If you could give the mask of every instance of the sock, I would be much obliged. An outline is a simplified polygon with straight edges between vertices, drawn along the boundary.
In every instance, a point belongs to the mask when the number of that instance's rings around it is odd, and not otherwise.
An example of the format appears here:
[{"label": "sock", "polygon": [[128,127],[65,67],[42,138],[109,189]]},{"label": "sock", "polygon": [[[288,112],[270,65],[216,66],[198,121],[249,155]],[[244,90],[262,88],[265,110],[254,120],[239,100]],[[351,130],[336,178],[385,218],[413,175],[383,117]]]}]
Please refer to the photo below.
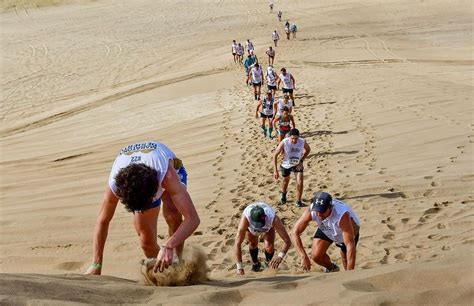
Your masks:
[{"label": "sock", "polygon": [[257,98],[257,94],[254,95],[255,99],[255,100],[259,100]]},{"label": "sock", "polygon": [[257,248],[253,249],[249,249],[249,252],[251,256],[253,264],[258,263],[258,255],[259,249]]},{"label": "sock", "polygon": [[270,253],[268,253],[265,249],[265,257],[267,262],[270,262],[272,259],[274,255],[274,252]]}]

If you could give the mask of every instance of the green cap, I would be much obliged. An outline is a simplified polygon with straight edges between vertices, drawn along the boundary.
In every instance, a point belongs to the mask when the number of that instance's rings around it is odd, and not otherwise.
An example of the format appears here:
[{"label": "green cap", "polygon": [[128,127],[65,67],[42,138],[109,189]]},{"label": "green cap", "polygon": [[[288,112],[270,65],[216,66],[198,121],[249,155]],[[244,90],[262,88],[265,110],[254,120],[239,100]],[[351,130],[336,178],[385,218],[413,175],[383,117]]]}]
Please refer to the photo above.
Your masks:
[{"label": "green cap", "polygon": [[266,217],[265,212],[262,206],[256,205],[258,206],[253,207],[250,212],[250,219],[253,226],[258,229],[259,228],[261,228],[265,226]]}]

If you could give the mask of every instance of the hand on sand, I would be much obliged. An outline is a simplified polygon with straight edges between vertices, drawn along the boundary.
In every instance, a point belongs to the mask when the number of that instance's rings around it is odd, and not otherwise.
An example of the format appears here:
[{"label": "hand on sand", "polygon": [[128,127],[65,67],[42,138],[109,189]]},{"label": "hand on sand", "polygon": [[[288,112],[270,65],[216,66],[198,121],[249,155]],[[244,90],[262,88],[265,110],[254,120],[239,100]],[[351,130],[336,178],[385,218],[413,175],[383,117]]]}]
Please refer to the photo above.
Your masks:
[{"label": "hand on sand", "polygon": [[274,177],[277,181],[279,178],[279,172],[278,171],[274,171]]},{"label": "hand on sand", "polygon": [[272,259],[270,263],[270,267],[273,269],[277,269],[282,261],[282,258],[278,256]]},{"label": "hand on sand", "polygon": [[160,250],[158,254],[156,263],[153,269],[153,270],[156,274],[157,271],[162,272],[170,266],[171,266],[173,258],[173,249],[165,246],[163,246]]},{"label": "hand on sand", "polygon": [[304,272],[306,272],[310,271],[311,267],[311,263],[309,258],[306,256],[302,258],[301,263],[301,267],[302,267]]},{"label": "hand on sand", "polygon": [[237,271],[237,275],[245,275],[244,269],[238,269]]}]

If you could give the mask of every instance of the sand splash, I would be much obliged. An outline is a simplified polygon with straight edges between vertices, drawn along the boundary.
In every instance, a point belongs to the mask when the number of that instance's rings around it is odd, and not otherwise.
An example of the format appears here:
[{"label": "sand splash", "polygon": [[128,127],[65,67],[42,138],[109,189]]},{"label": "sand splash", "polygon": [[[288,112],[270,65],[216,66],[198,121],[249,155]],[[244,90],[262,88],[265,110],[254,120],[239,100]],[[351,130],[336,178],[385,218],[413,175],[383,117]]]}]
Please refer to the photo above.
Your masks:
[{"label": "sand splash", "polygon": [[199,248],[191,246],[186,246],[183,255],[183,259],[181,263],[170,267],[163,272],[154,273],[152,264],[147,266],[143,265],[140,266],[140,271],[142,276],[142,280],[146,285],[163,286],[184,286],[193,285],[203,281],[207,280],[207,273],[208,269],[206,263],[207,257],[205,253]]}]

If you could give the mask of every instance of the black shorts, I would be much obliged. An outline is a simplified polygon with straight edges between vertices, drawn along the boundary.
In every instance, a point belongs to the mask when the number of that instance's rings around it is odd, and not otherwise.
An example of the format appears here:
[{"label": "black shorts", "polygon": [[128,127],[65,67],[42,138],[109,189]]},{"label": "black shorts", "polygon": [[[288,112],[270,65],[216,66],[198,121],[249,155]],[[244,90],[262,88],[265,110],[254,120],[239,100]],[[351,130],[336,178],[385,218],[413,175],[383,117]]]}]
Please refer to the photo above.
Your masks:
[{"label": "black shorts", "polygon": [[232,53],[235,57],[236,53],[235,52]]},{"label": "black shorts", "polygon": [[[332,244],[333,240],[332,240],[328,237],[318,228],[313,238],[316,239],[321,239],[327,241],[331,244]],[[335,245],[340,248],[343,253],[345,254],[347,253],[347,249],[345,244],[344,243],[338,244],[340,243],[336,243]],[[357,245],[359,238],[359,233],[357,233],[354,240],[355,240],[355,245]]]},{"label": "black shorts", "polygon": [[273,118],[273,114],[271,115],[266,115],[261,112],[260,113],[260,117],[263,118],[271,118],[269,119]]},{"label": "black shorts", "polygon": [[268,85],[267,84],[267,88],[270,92],[270,90],[275,90],[278,88],[276,86]]},{"label": "black shorts", "polygon": [[282,92],[284,93],[288,93],[293,94],[293,89],[290,89],[282,88]]},{"label": "black shorts", "polygon": [[261,86],[261,82],[255,83],[252,82],[252,85],[255,87]]},{"label": "black shorts", "polygon": [[301,168],[301,170],[297,170],[296,167],[298,166],[294,166],[288,169],[284,168],[285,167],[280,166],[280,170],[281,170],[282,177],[286,177],[290,175],[293,171],[295,173],[299,172],[303,172],[304,171],[304,167]]}]

